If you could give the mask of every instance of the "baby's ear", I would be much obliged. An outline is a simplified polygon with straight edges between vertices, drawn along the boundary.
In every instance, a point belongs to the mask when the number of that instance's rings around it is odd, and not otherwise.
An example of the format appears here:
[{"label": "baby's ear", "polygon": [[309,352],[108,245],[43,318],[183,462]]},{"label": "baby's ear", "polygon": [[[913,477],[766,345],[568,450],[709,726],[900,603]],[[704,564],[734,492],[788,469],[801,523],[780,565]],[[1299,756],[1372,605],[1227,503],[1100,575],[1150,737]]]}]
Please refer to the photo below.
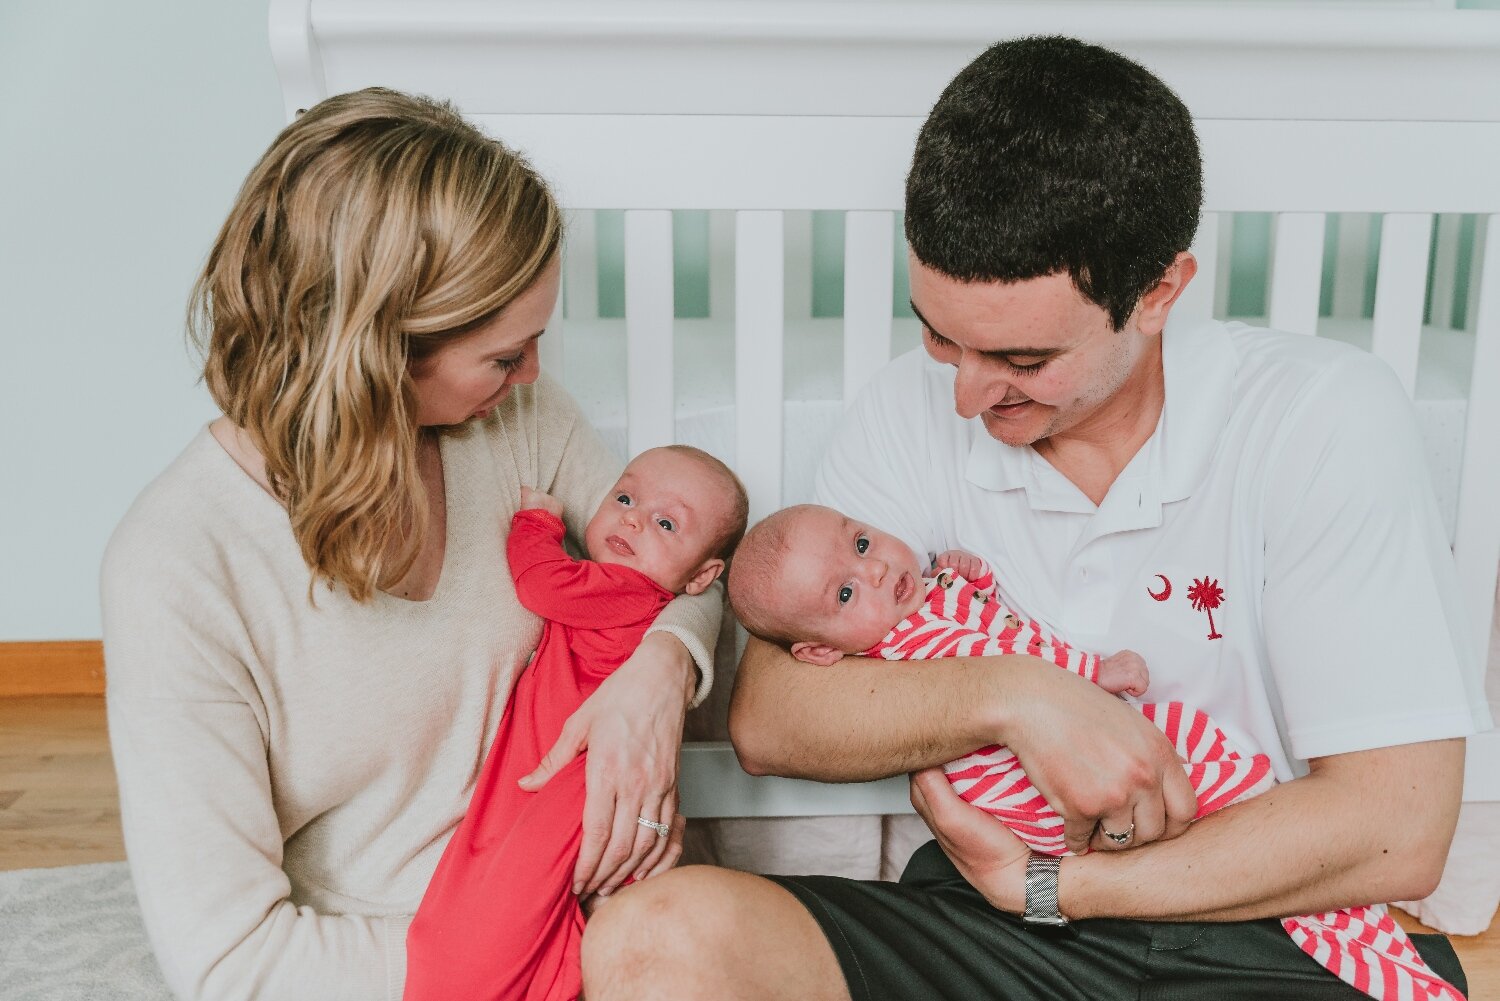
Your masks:
[{"label": "baby's ear", "polygon": [[840,660],[844,655],[843,651],[828,644],[805,641],[800,641],[793,644],[790,649],[791,654],[800,661],[821,666],[830,666]]},{"label": "baby's ear", "polygon": [[725,565],[723,560],[715,558],[708,561],[698,568],[684,586],[684,592],[689,595],[697,595],[701,593],[716,579],[722,574]]}]

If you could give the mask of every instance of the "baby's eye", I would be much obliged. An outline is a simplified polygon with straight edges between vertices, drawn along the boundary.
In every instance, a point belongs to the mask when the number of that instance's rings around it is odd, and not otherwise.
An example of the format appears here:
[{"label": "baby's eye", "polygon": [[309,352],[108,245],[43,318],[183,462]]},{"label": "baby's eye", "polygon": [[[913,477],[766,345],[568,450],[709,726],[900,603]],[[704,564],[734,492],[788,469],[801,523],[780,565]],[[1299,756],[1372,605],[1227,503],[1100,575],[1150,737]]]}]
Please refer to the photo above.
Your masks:
[{"label": "baby's eye", "polygon": [[659,527],[668,532],[675,532],[676,528],[675,524],[670,518],[658,518],[656,522]]},{"label": "baby's eye", "polygon": [[837,599],[840,605],[845,605],[853,598],[853,587],[846,584],[840,588],[837,595]]},{"label": "baby's eye", "polygon": [[634,505],[630,495],[624,492],[617,494],[615,498],[617,502],[627,507]]},{"label": "baby's eye", "polygon": [[870,541],[867,536],[860,534],[856,540],[856,551],[861,555],[865,554],[868,550],[870,545]]}]

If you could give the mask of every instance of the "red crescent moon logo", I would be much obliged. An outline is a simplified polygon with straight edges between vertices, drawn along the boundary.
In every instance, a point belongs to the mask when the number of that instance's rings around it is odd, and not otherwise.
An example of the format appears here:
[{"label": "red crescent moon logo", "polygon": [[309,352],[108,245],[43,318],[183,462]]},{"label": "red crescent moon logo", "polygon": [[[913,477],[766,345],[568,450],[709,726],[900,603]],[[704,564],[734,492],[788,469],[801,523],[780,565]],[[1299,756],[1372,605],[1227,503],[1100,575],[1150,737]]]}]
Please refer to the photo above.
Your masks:
[{"label": "red crescent moon logo", "polygon": [[1162,581],[1164,588],[1160,593],[1153,591],[1148,587],[1148,594],[1155,600],[1159,602],[1164,602],[1170,598],[1172,591],[1172,587],[1170,582],[1165,576],[1158,574],[1157,577]]}]

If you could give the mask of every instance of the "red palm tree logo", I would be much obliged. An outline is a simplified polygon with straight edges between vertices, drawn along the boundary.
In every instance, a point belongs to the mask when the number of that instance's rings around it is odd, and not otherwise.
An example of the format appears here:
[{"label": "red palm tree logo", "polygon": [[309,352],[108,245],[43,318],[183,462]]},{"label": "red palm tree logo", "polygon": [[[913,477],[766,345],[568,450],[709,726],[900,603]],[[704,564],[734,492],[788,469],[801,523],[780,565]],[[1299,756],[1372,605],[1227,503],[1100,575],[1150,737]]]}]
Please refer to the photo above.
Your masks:
[{"label": "red palm tree logo", "polygon": [[1213,640],[1222,638],[1222,634],[1218,633],[1214,624],[1212,612],[1221,605],[1224,598],[1224,592],[1216,579],[1203,578],[1194,578],[1193,584],[1187,593],[1194,609],[1206,612],[1209,620],[1210,633],[1207,638]]}]

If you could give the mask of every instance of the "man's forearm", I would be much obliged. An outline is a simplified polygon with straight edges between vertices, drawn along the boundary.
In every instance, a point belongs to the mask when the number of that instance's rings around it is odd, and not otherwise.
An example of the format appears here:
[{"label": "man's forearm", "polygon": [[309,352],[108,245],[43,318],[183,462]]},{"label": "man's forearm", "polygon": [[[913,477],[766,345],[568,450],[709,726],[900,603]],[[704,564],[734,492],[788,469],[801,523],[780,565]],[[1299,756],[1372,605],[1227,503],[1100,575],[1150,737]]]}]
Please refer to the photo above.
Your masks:
[{"label": "man's forearm", "polygon": [[947,762],[979,747],[1002,740],[999,728],[1007,701],[1032,671],[1051,669],[1027,657],[953,658],[916,663],[848,658],[828,667],[804,664],[774,645],[752,638],[740,663],[729,714],[730,734],[743,767],[753,774],[771,774],[836,782],[863,781],[907,772]]},{"label": "man's forearm", "polygon": [[1200,820],[1182,837],[1123,852],[1091,854],[1064,860],[1060,880],[1060,908],[1070,918],[1119,917],[1159,920],[1229,921],[1312,913],[1349,906],[1427,896],[1440,877],[1461,799],[1464,743],[1460,739],[1344,754],[1314,762],[1311,774]]}]

